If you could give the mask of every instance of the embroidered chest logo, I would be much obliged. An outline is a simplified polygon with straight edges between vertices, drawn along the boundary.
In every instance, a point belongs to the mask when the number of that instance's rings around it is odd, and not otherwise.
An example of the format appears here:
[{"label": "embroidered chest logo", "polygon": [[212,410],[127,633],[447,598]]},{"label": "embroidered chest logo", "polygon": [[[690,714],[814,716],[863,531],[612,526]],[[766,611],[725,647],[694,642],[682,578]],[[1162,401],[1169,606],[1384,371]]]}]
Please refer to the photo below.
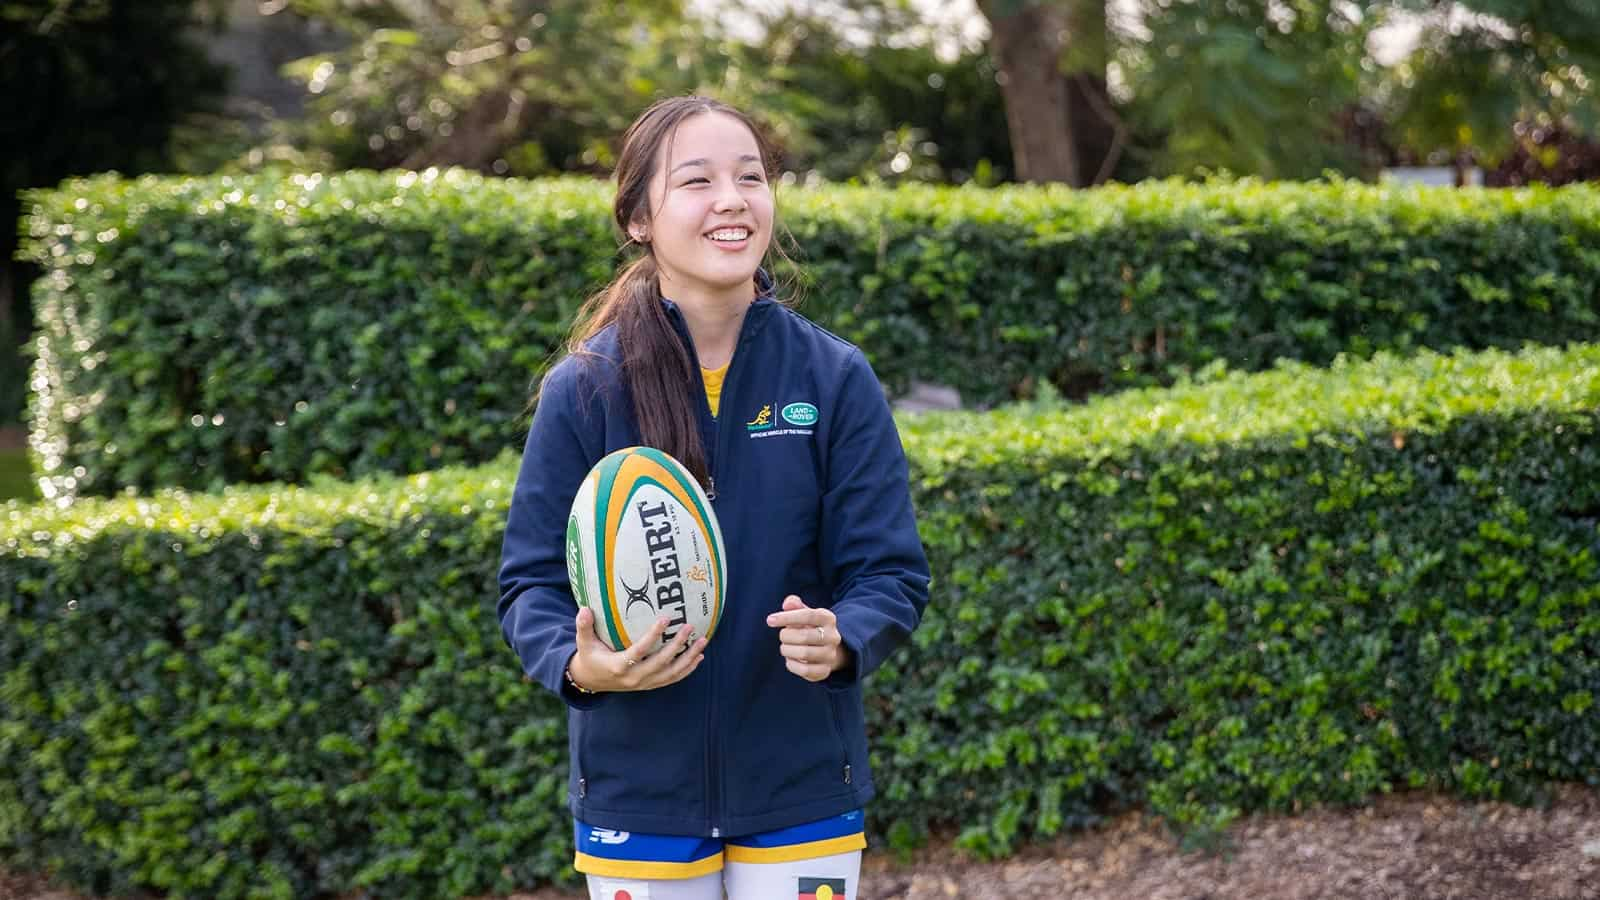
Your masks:
[{"label": "embroidered chest logo", "polygon": [[762,407],[759,413],[750,421],[746,423],[747,430],[751,432],[763,431],[773,427],[773,417],[772,406],[769,404]]},{"label": "embroidered chest logo", "polygon": [[779,404],[765,404],[753,419],[746,423],[747,433],[753,438],[761,438],[785,436],[810,436],[820,417],[819,409],[812,403],[800,401],[783,405],[779,414],[775,415],[774,410]]},{"label": "embroidered chest logo", "polygon": [[818,418],[818,410],[813,404],[802,402],[795,402],[785,406],[782,411],[782,416],[784,420],[792,425],[803,427],[808,427],[814,425]]}]

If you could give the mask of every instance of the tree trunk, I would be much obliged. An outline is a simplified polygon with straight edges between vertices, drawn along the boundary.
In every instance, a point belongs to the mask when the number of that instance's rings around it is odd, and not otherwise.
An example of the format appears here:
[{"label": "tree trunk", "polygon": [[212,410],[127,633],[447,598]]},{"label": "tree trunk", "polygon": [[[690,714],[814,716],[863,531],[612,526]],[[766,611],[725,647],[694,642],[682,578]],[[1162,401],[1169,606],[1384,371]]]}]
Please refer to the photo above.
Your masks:
[{"label": "tree trunk", "polygon": [[1068,103],[1070,127],[1082,183],[1088,185],[1101,183],[1112,175],[1121,152],[1117,132],[1120,122],[1109,97],[1106,80],[1109,52],[1106,10],[1106,0],[1071,0],[1067,8],[1068,45],[1062,67],[1068,82]]},{"label": "tree trunk", "polygon": [[456,166],[487,172],[492,162],[506,149],[521,126],[524,104],[518,95],[506,87],[497,87],[480,93],[453,124],[453,132],[447,137],[430,142],[412,153],[400,164],[403,169],[423,169],[431,166],[446,167]]},{"label": "tree trunk", "polygon": [[1061,74],[1061,57],[1068,31],[1067,9],[1053,2],[1019,3],[1013,0],[980,0],[979,5],[991,25],[993,51],[1002,75],[1002,89],[1018,181],[1062,182],[1079,187],[1082,183],[1071,118],[1068,80]]}]

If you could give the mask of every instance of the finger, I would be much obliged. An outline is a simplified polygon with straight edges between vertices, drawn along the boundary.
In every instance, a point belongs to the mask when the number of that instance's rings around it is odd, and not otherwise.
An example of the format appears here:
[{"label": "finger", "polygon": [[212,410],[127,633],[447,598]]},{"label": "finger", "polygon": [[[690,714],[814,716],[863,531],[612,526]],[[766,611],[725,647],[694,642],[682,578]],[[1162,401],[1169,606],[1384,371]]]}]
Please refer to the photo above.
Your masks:
[{"label": "finger", "polygon": [[684,649],[696,636],[692,627],[684,626],[672,640],[657,650],[652,651],[648,658],[637,668],[644,679],[652,679],[671,667],[677,660]]},{"label": "finger", "polygon": [[781,644],[779,653],[786,659],[798,662],[811,663],[817,663],[822,661],[825,651],[815,646],[795,644]]},{"label": "finger", "polygon": [[665,674],[662,686],[678,682],[685,678],[697,668],[704,657],[704,650],[707,644],[706,639],[700,638],[690,645],[688,650],[675,660]]},{"label": "finger", "polygon": [[789,660],[785,662],[787,669],[792,673],[809,681],[815,682],[821,680],[827,676],[826,668],[810,664]]},{"label": "finger", "polygon": [[801,613],[809,609],[797,595],[787,595],[781,603],[781,611],[769,615],[767,619],[769,625],[781,626],[787,623],[795,613]]},{"label": "finger", "polygon": [[816,608],[803,608],[796,610],[792,610],[770,614],[767,618],[767,625],[774,627],[801,627],[833,624],[834,616],[831,610]]},{"label": "finger", "polygon": [[635,676],[635,671],[651,653],[653,648],[659,643],[667,625],[667,619],[660,616],[646,634],[619,653],[615,659],[616,675],[637,686],[638,680]]},{"label": "finger", "polygon": [[807,625],[799,627],[786,627],[779,632],[780,643],[824,646],[837,642],[823,625]]},{"label": "finger", "polygon": [[593,626],[595,616],[589,607],[581,607],[575,617],[577,650],[581,653],[591,652],[598,639]]},{"label": "finger", "polygon": [[[703,638],[694,640],[685,645],[680,645],[676,637],[673,644],[665,649],[683,651],[674,653],[658,653],[659,663],[655,657],[646,665],[651,667],[643,672],[647,679],[643,685],[644,689],[653,689],[675,683],[688,675],[696,665],[696,658],[701,656],[706,642]],[[680,633],[679,638],[684,636]]]},{"label": "finger", "polygon": [[658,617],[646,635],[634,643],[630,648],[631,657],[636,664],[642,663],[656,652],[663,639],[669,620],[664,617]]},{"label": "finger", "polygon": [[691,626],[686,626],[681,628],[670,644],[665,648],[670,654],[670,658],[675,660],[683,654],[688,647],[700,637],[699,633]]}]

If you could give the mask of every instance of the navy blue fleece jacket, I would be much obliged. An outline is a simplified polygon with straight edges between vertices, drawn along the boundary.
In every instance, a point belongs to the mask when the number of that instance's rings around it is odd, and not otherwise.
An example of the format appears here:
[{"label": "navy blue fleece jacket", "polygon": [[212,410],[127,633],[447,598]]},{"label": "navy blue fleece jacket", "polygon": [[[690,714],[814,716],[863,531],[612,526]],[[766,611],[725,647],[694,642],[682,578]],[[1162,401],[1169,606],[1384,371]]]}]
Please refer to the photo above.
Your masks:
[{"label": "navy blue fleece jacket", "polygon": [[[728,586],[723,618],[700,666],[681,682],[646,692],[581,695],[564,683],[564,668],[576,648],[573,602],[565,569],[565,524],[572,499],[589,468],[613,450],[641,443],[613,328],[597,334],[586,355],[565,358],[548,373],[530,429],[504,535],[498,611],[505,638],[529,675],[569,704],[570,808],[579,820],[597,827],[662,834],[736,836],[800,824],[862,807],[874,794],[863,719],[862,682],[917,625],[928,598],[929,571],[911,508],[906,460],[882,389],[860,350],[763,295],[746,312],[715,419],[700,392],[700,428],[707,454],[714,508],[728,549]],[[832,608],[853,665],[822,682],[809,682],[786,670],[775,630],[764,621],[791,593],[810,606]],[[663,299],[678,336],[694,352],[679,309]]]}]

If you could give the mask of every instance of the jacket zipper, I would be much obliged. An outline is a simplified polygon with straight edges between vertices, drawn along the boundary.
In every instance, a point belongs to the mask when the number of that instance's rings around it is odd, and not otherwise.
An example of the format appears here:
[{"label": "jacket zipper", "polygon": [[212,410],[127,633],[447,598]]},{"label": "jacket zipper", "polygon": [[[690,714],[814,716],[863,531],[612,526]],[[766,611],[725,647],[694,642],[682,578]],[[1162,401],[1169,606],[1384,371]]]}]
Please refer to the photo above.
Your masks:
[{"label": "jacket zipper", "polygon": [[[717,838],[722,836],[718,820],[718,815],[722,793],[718,768],[712,764],[713,757],[717,755],[713,717],[716,701],[716,685],[715,658],[712,659],[705,711],[707,807],[711,825],[710,837]],[[703,385],[700,394],[700,410],[703,440],[705,436],[705,423],[710,422],[710,440],[706,445],[707,461],[707,499],[714,503],[717,499],[714,472],[717,458],[721,456],[720,446],[723,429],[712,414]],[[735,365],[740,359],[740,350],[749,338],[751,324],[750,315],[755,303],[746,311],[724,381],[724,386],[734,384]],[[695,374],[700,374],[700,363],[697,351],[680,312],[674,308],[674,323],[689,352]]]},{"label": "jacket zipper", "polygon": [[[711,838],[720,838],[721,834],[718,822],[722,792],[718,775],[718,767],[712,763],[717,751],[713,716],[716,700],[716,688],[718,680],[713,656],[707,693],[704,728],[706,747],[705,759],[707,790],[707,810],[711,825]],[[712,417],[711,433],[712,439],[707,448],[707,471],[708,485],[707,496],[714,509],[717,496],[714,474],[714,460],[718,454],[715,447],[722,430]],[[702,415],[710,417],[709,402],[702,389]],[[729,371],[731,374],[732,364],[730,359]]]},{"label": "jacket zipper", "polygon": [[852,767],[850,763],[849,748],[843,734],[842,723],[837,711],[837,705],[831,692],[825,692],[825,698],[829,706],[829,712],[836,740],[836,745],[839,750],[841,759],[841,781],[847,786],[852,783]]}]

